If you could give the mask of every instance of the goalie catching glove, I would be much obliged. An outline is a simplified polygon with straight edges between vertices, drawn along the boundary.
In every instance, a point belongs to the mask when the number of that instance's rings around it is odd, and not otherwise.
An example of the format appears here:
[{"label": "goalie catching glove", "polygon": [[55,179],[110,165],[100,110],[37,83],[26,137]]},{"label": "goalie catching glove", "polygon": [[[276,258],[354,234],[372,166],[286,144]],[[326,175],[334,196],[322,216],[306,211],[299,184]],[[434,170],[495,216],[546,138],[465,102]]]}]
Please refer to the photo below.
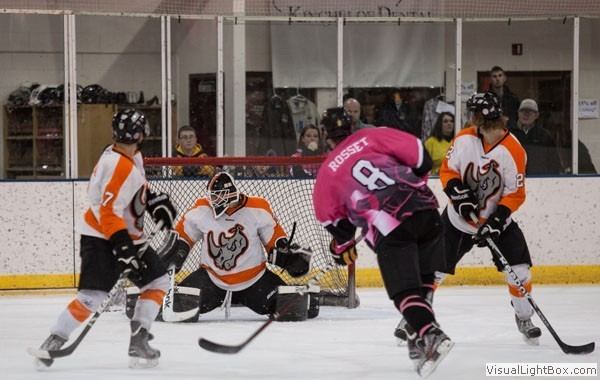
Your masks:
[{"label": "goalie catching glove", "polygon": [[313,253],[310,247],[301,247],[297,244],[289,244],[288,239],[284,237],[277,240],[273,249],[268,254],[268,262],[284,269],[293,277],[298,277],[307,274],[310,268],[310,261]]},{"label": "goalie catching glove", "polygon": [[186,241],[180,238],[179,234],[175,230],[170,230],[168,233],[162,246],[159,250],[158,255],[167,267],[174,265],[176,273],[180,271],[190,251],[190,247]]},{"label": "goalie catching glove", "polygon": [[176,210],[170,199],[168,194],[164,193],[158,193],[148,189],[147,194],[147,208],[154,222],[157,223],[162,220],[163,224],[163,228],[170,229],[173,227],[176,214]]},{"label": "goalie catching glove", "polygon": [[356,261],[358,256],[355,245],[356,245],[356,240],[352,239],[348,241],[343,244],[338,244],[336,240],[332,239],[330,246],[330,250],[334,260],[338,265],[348,265],[352,264]]}]

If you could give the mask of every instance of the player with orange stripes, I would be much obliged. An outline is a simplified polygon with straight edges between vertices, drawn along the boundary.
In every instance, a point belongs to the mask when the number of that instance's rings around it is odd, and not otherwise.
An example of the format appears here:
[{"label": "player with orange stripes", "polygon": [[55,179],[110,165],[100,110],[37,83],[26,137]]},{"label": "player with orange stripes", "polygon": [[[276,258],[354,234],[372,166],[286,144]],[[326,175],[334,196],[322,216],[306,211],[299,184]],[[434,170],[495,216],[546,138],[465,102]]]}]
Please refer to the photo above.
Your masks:
[{"label": "player with orange stripes", "polygon": [[[532,277],[530,269],[532,262],[527,244],[520,226],[510,217],[526,201],[525,182],[526,152],[518,141],[506,128],[506,122],[494,93],[473,94],[467,103],[467,108],[472,114],[469,126],[459,132],[455,138],[440,169],[440,178],[445,192],[449,197],[451,206],[446,207],[442,215],[442,219],[445,225],[447,266],[446,273],[454,274],[457,263],[476,244],[481,247],[486,246],[486,238],[490,238],[496,243],[527,291],[531,293]],[[509,274],[504,272],[518,329],[528,344],[537,345],[542,331],[530,321],[534,311]],[[479,227],[471,222],[470,213],[475,214],[479,219]],[[504,266],[493,255],[494,263],[500,272]]]},{"label": "player with orange stripes", "polygon": [[[143,166],[143,158],[138,146],[149,133],[149,127],[144,114],[132,109],[126,109],[115,114],[112,123],[114,143],[104,150],[89,180],[88,193],[89,206],[78,229],[81,234],[80,246],[81,268],[77,295],[60,315],[51,329],[51,334],[40,347],[45,350],[57,350],[67,341],[71,333],[90,317],[102,303],[122,272],[127,271],[129,279],[140,288],[141,294],[132,319],[129,352],[131,367],[152,367],[158,364],[160,352],[147,344],[152,337],[149,332],[151,324],[158,313],[169,284],[164,265],[154,250],[146,244],[143,228],[144,212],[148,211],[156,222],[161,221],[166,228],[172,227],[176,212],[167,194],[157,194],[149,190]],[[51,366],[53,359],[35,359],[46,366]]]},{"label": "player with orange stripes", "polygon": [[[172,247],[161,249],[163,260],[169,265],[174,265],[179,272],[191,248],[197,243],[201,243],[200,258],[200,267],[181,282],[180,286],[200,289],[200,314],[206,313],[227,302],[242,304],[259,314],[274,314],[283,304],[280,300],[289,296],[280,297],[283,291],[293,291],[292,287],[284,288],[285,284],[281,278],[267,268],[267,261],[284,269],[293,277],[304,275],[309,271],[311,250],[292,244],[288,244],[287,235],[276,219],[269,203],[266,199],[241,193],[231,175],[226,172],[217,172],[208,183],[208,197],[199,198],[193,207],[186,211],[176,227],[177,239],[172,239]],[[315,316],[317,305],[313,301],[313,310],[307,314],[306,305],[299,304],[298,308],[286,307],[286,317],[302,319]],[[188,296],[180,295],[180,300]],[[199,305],[196,297],[195,306]]]}]

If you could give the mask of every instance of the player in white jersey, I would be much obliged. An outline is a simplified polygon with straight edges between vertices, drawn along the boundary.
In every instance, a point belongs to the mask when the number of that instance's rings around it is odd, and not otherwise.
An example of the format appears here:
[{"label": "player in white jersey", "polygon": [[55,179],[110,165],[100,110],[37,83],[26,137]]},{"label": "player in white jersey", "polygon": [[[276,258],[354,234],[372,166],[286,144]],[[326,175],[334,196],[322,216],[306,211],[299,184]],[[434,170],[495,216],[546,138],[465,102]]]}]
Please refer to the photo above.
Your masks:
[{"label": "player in white jersey", "polygon": [[[69,338],[70,334],[91,316],[105,299],[122,272],[128,273],[128,278],[141,289],[141,295],[131,322],[131,335],[129,349],[131,367],[151,367],[158,364],[159,351],[149,346],[148,341],[152,337],[149,332],[151,324],[158,312],[168,285],[168,281],[163,263],[153,249],[146,244],[143,228],[144,211],[149,211],[155,221],[162,221],[165,227],[171,228],[175,215],[175,210],[166,194],[157,194],[149,191],[143,167],[143,159],[138,146],[149,133],[149,127],[143,114],[133,109],[126,109],[115,114],[112,123],[114,143],[105,149],[95,167],[89,181],[88,192],[89,206],[78,229],[81,234],[80,246],[81,268],[77,295],[68,305],[51,328],[51,334],[40,347],[45,350],[58,350]],[[37,359],[46,366],[52,365],[52,359]]]},{"label": "player in white jersey", "polygon": [[[277,301],[278,287],[286,285],[282,279],[267,268],[267,261],[285,269],[293,277],[302,276],[309,271],[310,252],[293,244],[288,247],[287,235],[274,216],[268,201],[260,197],[247,195],[239,192],[232,176],[226,172],[219,172],[212,177],[208,185],[208,197],[199,198],[193,207],[186,211],[175,229],[178,237],[171,248],[166,249],[162,259],[169,265],[175,264],[177,272],[181,268],[191,248],[197,243],[201,244],[200,268],[188,276],[180,285],[200,289],[200,314],[208,312],[225,302],[228,292],[231,292],[231,302],[245,305],[259,314],[274,314],[283,303]],[[306,306],[298,318],[303,319],[307,316]],[[287,308],[288,317],[296,312]]]},{"label": "player in white jersey", "polygon": [[[445,273],[454,274],[457,263],[476,244],[481,247],[488,245],[484,242],[488,237],[495,241],[511,267],[519,277],[524,287],[530,294],[532,287],[532,277],[530,269],[532,262],[526,241],[521,229],[511,216],[525,201],[525,180],[526,152],[518,141],[505,127],[505,121],[495,95],[491,93],[473,95],[466,105],[472,113],[471,126],[460,131],[453,141],[440,170],[440,178],[445,192],[450,199],[450,205],[443,211],[442,218],[445,226],[447,267]],[[534,310],[509,274],[505,272],[505,275],[518,329],[528,344],[537,344],[542,331],[530,321]],[[479,217],[479,226],[475,225],[470,218],[471,212]],[[503,267],[494,255],[494,263],[499,271],[503,271]]]}]

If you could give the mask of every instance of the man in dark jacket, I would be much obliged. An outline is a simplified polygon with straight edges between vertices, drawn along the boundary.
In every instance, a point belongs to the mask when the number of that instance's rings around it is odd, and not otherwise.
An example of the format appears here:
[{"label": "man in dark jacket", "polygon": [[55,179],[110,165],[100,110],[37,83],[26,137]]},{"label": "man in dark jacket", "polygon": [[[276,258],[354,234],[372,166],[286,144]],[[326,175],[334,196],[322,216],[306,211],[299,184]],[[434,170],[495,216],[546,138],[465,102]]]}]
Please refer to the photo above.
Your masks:
[{"label": "man in dark jacket", "polygon": [[376,123],[377,126],[386,126],[405,131],[414,135],[415,136],[420,137],[420,128],[417,128],[415,117],[407,102],[403,98],[402,94],[399,89],[392,92],[392,97],[391,102],[385,105],[381,110]]},{"label": "man in dark jacket", "polygon": [[554,139],[548,131],[542,127],[536,124],[539,114],[538,106],[535,100],[531,99],[524,99],[521,103],[518,110],[518,120],[515,124],[509,121],[509,128],[511,133],[515,135],[526,151],[527,155],[527,164],[526,171],[527,175],[557,175],[561,173],[561,166],[557,146]]},{"label": "man in dark jacket", "polygon": [[519,107],[519,98],[513,93],[511,91],[506,84],[507,78],[506,74],[502,68],[498,66],[494,66],[490,71],[490,77],[491,81],[490,90],[495,93],[498,99],[504,115],[508,117],[510,122],[516,123],[518,118],[517,111]]}]

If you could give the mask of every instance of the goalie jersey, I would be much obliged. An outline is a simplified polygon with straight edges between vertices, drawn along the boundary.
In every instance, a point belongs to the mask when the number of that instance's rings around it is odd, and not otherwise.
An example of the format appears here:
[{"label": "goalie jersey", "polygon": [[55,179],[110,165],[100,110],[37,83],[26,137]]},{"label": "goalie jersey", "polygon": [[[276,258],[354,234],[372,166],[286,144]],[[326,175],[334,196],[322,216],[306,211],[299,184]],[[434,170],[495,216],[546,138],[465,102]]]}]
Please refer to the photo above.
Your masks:
[{"label": "goalie jersey", "polygon": [[287,235],[273,215],[270,205],[266,199],[257,197],[240,194],[240,200],[237,206],[231,207],[220,217],[216,219],[207,198],[199,198],[195,205],[185,213],[175,228],[179,234],[191,247],[197,242],[201,242],[200,264],[207,272],[212,281],[219,287],[225,290],[239,291],[248,288],[262,276],[266,269],[266,256],[263,251],[263,247],[268,251],[274,248],[276,240]]},{"label": "goalie jersey", "polygon": [[[444,189],[451,179],[458,178],[476,192],[478,197],[479,222],[483,223],[497,209],[498,205],[504,205],[514,212],[525,202],[525,178],[526,156],[525,150],[511,133],[507,132],[503,138],[493,146],[486,144],[478,133],[476,127],[469,127],[460,131],[452,143],[440,169],[440,179]],[[463,232],[472,234],[476,232],[476,228],[470,221],[468,222],[459,215],[453,207],[447,207],[448,216],[451,222],[456,228]],[[505,223],[510,224],[510,216]]]},{"label": "goalie jersey", "polygon": [[146,207],[146,193],[147,183],[143,166],[143,158],[141,153],[137,152],[133,159],[121,152],[114,145],[110,145],[103,152],[90,177],[87,193],[90,206],[83,216],[83,221],[79,223],[78,231],[83,235],[107,239],[119,230],[126,229],[133,241],[144,239],[143,229],[144,213]]},{"label": "goalie jersey", "polygon": [[332,226],[337,227],[339,222],[344,219],[349,219],[352,224],[362,228],[368,243],[372,246],[376,246],[381,236],[386,236],[416,211],[437,209],[438,205],[436,198],[427,185],[427,175],[420,176],[415,174],[413,170],[422,167],[424,160],[424,148],[420,140],[408,133],[391,128],[380,127],[362,129],[342,140],[328,156],[320,167],[313,193],[313,202],[317,220],[328,229]]}]

